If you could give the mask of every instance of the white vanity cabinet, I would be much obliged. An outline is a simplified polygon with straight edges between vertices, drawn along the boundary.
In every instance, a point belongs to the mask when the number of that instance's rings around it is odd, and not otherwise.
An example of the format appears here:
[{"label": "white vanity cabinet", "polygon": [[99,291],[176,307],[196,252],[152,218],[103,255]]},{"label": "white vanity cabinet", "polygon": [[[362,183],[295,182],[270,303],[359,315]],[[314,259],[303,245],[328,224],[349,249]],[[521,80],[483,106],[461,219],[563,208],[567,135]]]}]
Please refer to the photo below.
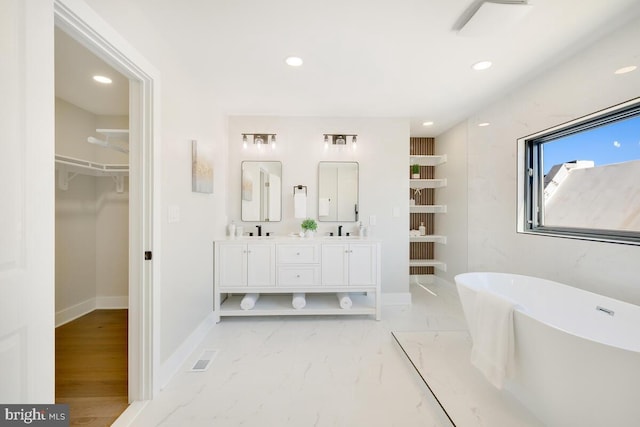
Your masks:
[{"label": "white vanity cabinet", "polygon": [[316,243],[299,243],[282,243],[277,245],[277,287],[314,287],[321,285],[320,276],[320,245]]},{"label": "white vanity cabinet", "polygon": [[322,284],[328,286],[374,286],[377,279],[376,275],[378,259],[377,258],[377,246],[369,243],[331,243],[322,245]]},{"label": "white vanity cabinet", "polygon": [[[380,319],[380,242],[372,239],[342,238],[249,237],[245,238],[231,238],[214,241],[214,309],[218,322],[221,317],[234,316],[290,315],[359,315],[368,314]],[[259,292],[260,296],[253,309],[243,310],[240,303],[244,295]],[[293,293],[304,293],[306,301],[305,308],[297,309],[292,306]],[[347,292],[353,303],[351,308],[341,308],[337,294]]]},{"label": "white vanity cabinet", "polygon": [[275,253],[275,244],[269,243],[244,243],[236,242],[220,246],[218,255],[220,265],[224,265],[224,268],[217,269],[215,273],[220,275],[217,279],[220,283],[225,283],[226,287],[240,288],[245,287],[267,287],[275,285],[276,276],[274,267]]}]

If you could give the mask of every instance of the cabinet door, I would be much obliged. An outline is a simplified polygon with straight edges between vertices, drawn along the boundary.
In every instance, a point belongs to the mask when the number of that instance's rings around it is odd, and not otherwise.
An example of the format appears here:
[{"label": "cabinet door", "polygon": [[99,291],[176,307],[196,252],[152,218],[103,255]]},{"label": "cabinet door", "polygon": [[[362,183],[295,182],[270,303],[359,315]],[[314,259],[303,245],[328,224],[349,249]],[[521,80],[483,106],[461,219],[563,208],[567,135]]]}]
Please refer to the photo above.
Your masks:
[{"label": "cabinet door", "polygon": [[260,287],[275,286],[275,244],[247,244],[247,282],[248,286],[256,286]]},{"label": "cabinet door", "polygon": [[351,243],[348,248],[349,260],[349,285],[376,285],[377,257],[376,245],[370,244],[359,244]]},{"label": "cabinet door", "polygon": [[219,285],[225,287],[241,287],[247,285],[247,245],[243,244],[222,244],[219,249]]},{"label": "cabinet door", "polygon": [[323,244],[322,247],[321,273],[323,286],[340,286],[348,284],[348,245],[344,244]]}]

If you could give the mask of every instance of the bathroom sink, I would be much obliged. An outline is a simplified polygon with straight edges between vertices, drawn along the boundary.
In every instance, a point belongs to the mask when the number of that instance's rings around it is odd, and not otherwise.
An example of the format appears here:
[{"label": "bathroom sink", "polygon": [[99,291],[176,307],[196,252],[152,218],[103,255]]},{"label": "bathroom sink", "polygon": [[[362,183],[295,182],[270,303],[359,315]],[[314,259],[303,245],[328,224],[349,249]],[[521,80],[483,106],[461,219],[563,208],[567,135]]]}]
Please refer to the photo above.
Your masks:
[{"label": "bathroom sink", "polygon": [[362,237],[358,236],[324,236],[323,235],[324,239],[337,240],[348,240],[359,239]]},{"label": "bathroom sink", "polygon": [[251,240],[266,240],[275,238],[275,236],[243,236],[240,238],[244,239]]}]

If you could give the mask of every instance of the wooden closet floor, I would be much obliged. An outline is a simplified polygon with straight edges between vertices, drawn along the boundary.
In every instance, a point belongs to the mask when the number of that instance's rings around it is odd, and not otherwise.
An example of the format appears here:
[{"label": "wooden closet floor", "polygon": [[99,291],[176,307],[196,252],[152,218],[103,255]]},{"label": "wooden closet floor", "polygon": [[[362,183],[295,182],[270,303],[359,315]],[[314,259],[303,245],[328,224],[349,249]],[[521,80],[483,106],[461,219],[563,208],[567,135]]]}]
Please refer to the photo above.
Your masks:
[{"label": "wooden closet floor", "polygon": [[128,405],[127,386],[127,335],[128,329],[127,310],[97,310],[57,328],[55,332],[56,355],[55,360],[56,387],[55,388],[56,402],[69,404],[71,426],[88,426],[95,427],[110,426]]}]

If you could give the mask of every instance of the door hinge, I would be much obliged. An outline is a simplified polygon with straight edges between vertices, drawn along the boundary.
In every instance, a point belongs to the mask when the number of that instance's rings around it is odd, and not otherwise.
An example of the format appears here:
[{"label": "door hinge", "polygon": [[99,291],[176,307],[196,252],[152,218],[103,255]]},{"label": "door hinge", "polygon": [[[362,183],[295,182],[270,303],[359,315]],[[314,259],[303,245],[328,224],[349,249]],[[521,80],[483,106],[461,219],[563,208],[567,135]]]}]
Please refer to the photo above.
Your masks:
[{"label": "door hinge", "polygon": [[147,260],[152,260],[152,251],[145,251],[144,254],[144,259]]}]

